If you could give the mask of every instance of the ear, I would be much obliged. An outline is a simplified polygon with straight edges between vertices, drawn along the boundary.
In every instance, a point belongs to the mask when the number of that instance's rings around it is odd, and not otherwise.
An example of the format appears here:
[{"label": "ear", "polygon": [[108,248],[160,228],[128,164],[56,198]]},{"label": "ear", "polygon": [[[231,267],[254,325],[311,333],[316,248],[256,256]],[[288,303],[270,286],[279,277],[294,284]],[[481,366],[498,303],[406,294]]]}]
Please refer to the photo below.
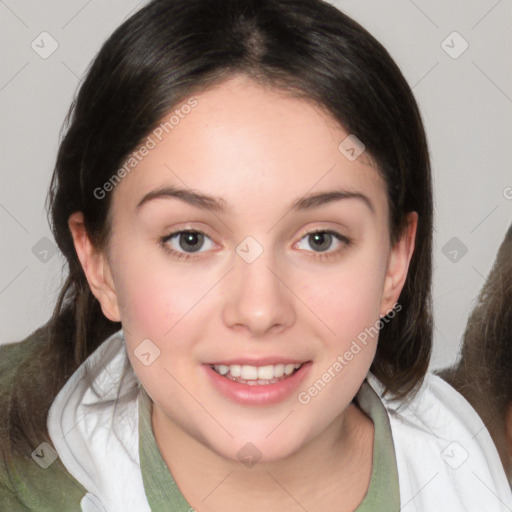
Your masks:
[{"label": "ear", "polygon": [[105,316],[112,321],[119,322],[120,318],[118,303],[109,263],[105,253],[97,251],[88,236],[85,226],[82,212],[75,212],[68,218],[68,225],[72,235],[75,249],[92,293],[98,300]]},{"label": "ear", "polygon": [[392,248],[389,256],[382,297],[380,311],[382,317],[390,312],[398,300],[401,291],[405,283],[411,258],[414,250],[416,233],[418,221],[418,216],[417,212],[409,212],[407,216],[406,226],[403,230],[400,238]]}]

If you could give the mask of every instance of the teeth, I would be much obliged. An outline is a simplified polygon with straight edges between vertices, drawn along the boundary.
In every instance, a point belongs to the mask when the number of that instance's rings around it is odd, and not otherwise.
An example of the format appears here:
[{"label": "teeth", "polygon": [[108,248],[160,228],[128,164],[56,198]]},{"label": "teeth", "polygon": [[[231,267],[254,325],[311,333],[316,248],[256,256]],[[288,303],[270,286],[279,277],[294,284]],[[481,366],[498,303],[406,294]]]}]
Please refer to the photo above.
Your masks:
[{"label": "teeth", "polygon": [[219,365],[215,367],[219,374],[224,375],[228,373],[229,369],[229,367],[225,365]]},{"label": "teeth", "polygon": [[254,380],[258,378],[258,368],[253,366],[247,366],[243,365],[241,369],[240,377],[245,380]]},{"label": "teeth", "polygon": [[275,365],[273,369],[273,375],[276,377],[282,377],[284,374],[284,370],[285,366],[282,364],[277,364],[279,365]]},{"label": "teeth", "polygon": [[225,376],[229,373],[235,378],[239,377],[244,380],[251,381],[265,380],[268,381],[273,379],[282,377],[284,375],[288,376],[301,367],[303,363],[299,363],[295,364],[282,364],[270,365],[259,367],[247,365],[214,365],[213,368],[218,373]]},{"label": "teeth", "polygon": [[235,377],[240,377],[241,375],[241,366],[239,365],[231,365],[230,367],[229,365],[229,370],[232,376]]},{"label": "teeth", "polygon": [[286,375],[291,375],[292,372],[293,374],[294,368],[294,364],[288,364],[284,366],[284,371]]}]

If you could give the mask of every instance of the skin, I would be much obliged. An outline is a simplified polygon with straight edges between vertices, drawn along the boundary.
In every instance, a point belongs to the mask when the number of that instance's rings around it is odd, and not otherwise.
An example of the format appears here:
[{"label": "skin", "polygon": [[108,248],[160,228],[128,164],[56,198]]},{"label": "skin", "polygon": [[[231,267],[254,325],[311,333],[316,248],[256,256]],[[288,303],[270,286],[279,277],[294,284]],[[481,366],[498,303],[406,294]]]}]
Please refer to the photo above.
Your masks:
[{"label": "skin", "polygon": [[[68,219],[75,246],[90,286],[107,317],[123,324],[128,354],[136,375],[153,401],[152,426],[161,454],[187,501],[199,511],[288,511],[353,510],[363,499],[370,481],[374,431],[372,421],[351,402],[368,371],[376,351],[376,337],[306,406],[298,402],[296,393],[280,404],[251,406],[234,403],[212,387],[201,364],[239,357],[277,355],[313,362],[310,374],[300,390],[307,390],[349,347],[358,334],[375,323],[397,303],[414,247],[418,215],[411,213],[402,237],[394,247],[390,244],[385,183],[365,153],[352,163],[337,149],[348,133],[318,106],[262,86],[241,75],[195,96],[199,104],[114,188],[112,201],[113,233],[106,251],[96,251],[85,231],[81,211]],[[226,213],[203,210],[175,198],[160,198],[135,207],[146,193],[163,185],[174,185],[223,198],[228,206]],[[189,261],[165,253],[160,239],[171,233],[193,228],[208,235]],[[360,199],[352,198],[335,201],[306,211],[288,212],[293,201],[305,195],[336,188],[363,193],[372,203],[374,212]],[[264,252],[249,264],[234,251],[247,236],[255,238]],[[145,367],[133,352],[148,337],[160,350],[160,356]],[[332,230],[352,240],[350,246],[333,238],[323,250],[308,233],[318,230]],[[252,468],[242,464],[236,453],[250,441],[261,451],[261,459]],[[185,254],[177,236],[166,244]],[[325,252],[334,256],[329,259],[320,258]]]}]

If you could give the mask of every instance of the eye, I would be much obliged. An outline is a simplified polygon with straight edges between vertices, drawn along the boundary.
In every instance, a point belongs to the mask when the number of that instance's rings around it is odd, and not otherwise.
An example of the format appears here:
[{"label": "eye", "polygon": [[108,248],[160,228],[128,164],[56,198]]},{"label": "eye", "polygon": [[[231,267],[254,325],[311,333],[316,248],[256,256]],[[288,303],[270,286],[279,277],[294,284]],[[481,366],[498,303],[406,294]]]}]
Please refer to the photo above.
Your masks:
[{"label": "eye", "polygon": [[182,230],[170,234],[162,238],[161,242],[165,251],[179,259],[184,259],[195,258],[191,255],[200,251],[204,244],[205,240],[210,240],[210,247],[207,247],[206,250],[211,249],[212,242],[208,236],[202,232],[193,230]]},{"label": "eye", "polygon": [[[213,244],[210,238],[205,233],[195,230],[182,230],[171,233],[160,240],[165,252],[171,255],[177,259],[195,259],[194,253],[204,252],[211,249]],[[299,242],[299,246],[305,239],[312,249],[315,258],[328,258],[337,256],[344,249],[351,245],[352,241],[348,238],[334,231],[326,230],[320,230],[306,233]],[[335,242],[338,246],[338,249],[333,251],[327,251]],[[200,249],[204,248],[205,241],[209,241],[209,245],[202,252]]]},{"label": "eye", "polygon": [[[318,255],[313,257],[327,258],[336,256],[345,248],[351,244],[351,240],[337,232],[328,230],[321,230],[310,232],[303,236],[299,242],[300,245],[304,239],[316,254]],[[338,247],[338,249],[333,251],[327,251],[332,246],[334,242]]]}]

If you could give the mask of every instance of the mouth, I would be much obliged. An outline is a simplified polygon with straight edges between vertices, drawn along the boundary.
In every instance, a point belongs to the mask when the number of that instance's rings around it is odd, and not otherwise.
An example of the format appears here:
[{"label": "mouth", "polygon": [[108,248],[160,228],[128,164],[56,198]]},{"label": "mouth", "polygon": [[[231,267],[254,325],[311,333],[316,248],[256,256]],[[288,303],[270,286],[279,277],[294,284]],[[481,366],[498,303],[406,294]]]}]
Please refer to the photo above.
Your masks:
[{"label": "mouth", "polygon": [[218,375],[237,383],[249,385],[268,385],[277,383],[286,380],[296,373],[305,363],[289,363],[285,364],[281,363],[272,365],[257,366],[234,364],[229,365],[219,364],[209,364],[210,368],[215,371]]},{"label": "mouth", "polygon": [[289,400],[305,381],[311,373],[313,364],[311,360],[303,362],[277,357],[269,357],[257,361],[249,359],[242,360],[238,359],[213,363],[206,363],[202,365],[206,372],[207,377],[215,390],[223,396],[238,404],[254,406],[268,406]]}]

